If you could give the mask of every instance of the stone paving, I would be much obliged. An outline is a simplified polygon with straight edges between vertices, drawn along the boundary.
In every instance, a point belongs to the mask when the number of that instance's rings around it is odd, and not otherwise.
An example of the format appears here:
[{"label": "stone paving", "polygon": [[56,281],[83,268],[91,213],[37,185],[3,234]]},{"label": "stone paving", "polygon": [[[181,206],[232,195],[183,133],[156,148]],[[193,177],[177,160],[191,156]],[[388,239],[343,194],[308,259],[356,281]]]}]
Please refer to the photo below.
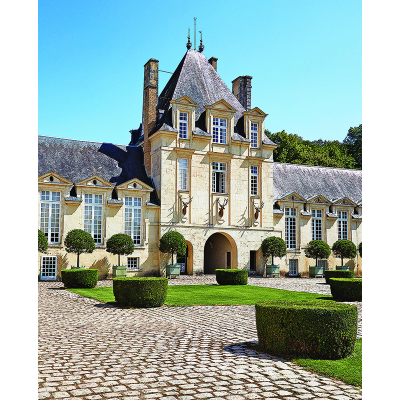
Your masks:
[{"label": "stone paving", "polygon": [[[258,352],[251,347],[257,340],[254,306],[224,306],[164,307],[148,309],[121,309],[88,299],[64,290],[61,282],[39,282],[39,316],[39,399],[102,400],[167,399],[195,400],[200,399],[231,400],[272,398],[289,400],[312,399],[346,400],[361,399],[361,390],[339,381],[317,375],[283,359]],[[324,279],[249,278],[249,284],[325,294],[329,294],[329,286],[323,284]],[[183,284],[215,284],[215,276],[185,277],[170,279],[170,285]],[[361,334],[361,303],[355,303],[359,310],[359,337]],[[100,281],[99,285],[112,285],[112,281]]]}]

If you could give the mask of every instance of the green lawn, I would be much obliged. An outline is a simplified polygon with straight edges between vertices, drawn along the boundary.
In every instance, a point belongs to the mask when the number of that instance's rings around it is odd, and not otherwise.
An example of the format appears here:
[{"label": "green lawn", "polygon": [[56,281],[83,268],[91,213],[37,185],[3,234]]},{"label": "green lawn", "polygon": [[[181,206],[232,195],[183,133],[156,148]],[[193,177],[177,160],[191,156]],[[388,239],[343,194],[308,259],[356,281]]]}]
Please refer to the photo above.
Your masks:
[{"label": "green lawn", "polygon": [[302,359],[292,359],[291,361],[306,369],[327,377],[332,377],[354,386],[362,386],[362,338],[356,340],[355,349],[352,355],[346,358],[338,360],[324,360]]},{"label": "green lawn", "polygon": [[[259,301],[267,299],[283,300],[287,299],[298,300],[308,300],[320,298],[331,298],[331,296],[301,292],[297,292],[278,289],[268,288],[246,285],[227,286],[213,285],[178,285],[176,286],[169,286],[165,304],[168,306],[184,306],[207,305],[252,305]],[[115,304],[115,300],[112,287],[98,287],[91,289],[66,289],[83,296],[95,299],[101,302]]]}]

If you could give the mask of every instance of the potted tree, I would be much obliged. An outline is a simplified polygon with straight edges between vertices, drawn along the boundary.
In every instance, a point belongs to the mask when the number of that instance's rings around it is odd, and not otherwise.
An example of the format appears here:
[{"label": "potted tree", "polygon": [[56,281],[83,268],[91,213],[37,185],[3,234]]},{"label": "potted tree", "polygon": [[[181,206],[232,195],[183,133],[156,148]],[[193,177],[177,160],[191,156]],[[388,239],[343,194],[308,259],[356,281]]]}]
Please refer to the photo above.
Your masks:
[{"label": "potted tree", "polygon": [[48,245],[48,241],[46,237],[42,231],[40,230],[38,230],[38,251],[42,253],[46,253],[47,251]]},{"label": "potted tree", "polygon": [[321,240],[312,240],[305,249],[305,253],[306,257],[315,259],[315,266],[309,266],[309,277],[322,277],[324,274],[323,267],[318,267],[318,259],[324,259],[328,258],[331,253],[331,249],[330,249],[329,245]]},{"label": "potted tree", "polygon": [[261,249],[264,257],[266,260],[270,255],[272,260],[272,265],[266,265],[265,275],[280,275],[280,266],[274,264],[274,257],[282,257],[287,254],[287,250],[285,241],[279,237],[271,236],[264,239],[261,245]]},{"label": "potted tree", "polygon": [[133,253],[134,249],[134,244],[132,238],[128,235],[120,233],[121,234],[116,234],[112,236],[107,240],[106,245],[106,251],[110,253],[118,256],[118,266],[113,266],[113,278],[119,276],[127,276],[127,266],[120,266],[120,255],[128,255]]},{"label": "potted tree", "polygon": [[64,242],[65,248],[68,253],[73,253],[77,254],[77,267],[75,268],[80,268],[79,262],[79,258],[80,254],[85,253],[91,253],[95,250],[95,245],[94,240],[90,234],[80,229],[75,229],[70,231],[69,231],[66,237]]},{"label": "potted tree", "polygon": [[186,242],[183,236],[179,233],[175,231],[169,231],[164,234],[160,239],[159,244],[159,250],[164,253],[170,253],[171,257],[172,264],[166,265],[166,271],[167,277],[174,275],[180,275],[180,266],[174,264],[174,254],[183,256],[186,252],[187,246]]},{"label": "potted tree", "polygon": [[349,267],[348,266],[344,266],[344,261],[343,263],[344,258],[350,259],[356,257],[357,253],[357,249],[354,243],[348,240],[346,240],[342,239],[335,242],[332,247],[332,250],[336,258],[341,258],[341,266],[336,266],[336,270],[348,271]]},{"label": "potted tree", "polygon": [[362,256],[362,243],[361,241],[358,247],[358,250],[361,258]]}]

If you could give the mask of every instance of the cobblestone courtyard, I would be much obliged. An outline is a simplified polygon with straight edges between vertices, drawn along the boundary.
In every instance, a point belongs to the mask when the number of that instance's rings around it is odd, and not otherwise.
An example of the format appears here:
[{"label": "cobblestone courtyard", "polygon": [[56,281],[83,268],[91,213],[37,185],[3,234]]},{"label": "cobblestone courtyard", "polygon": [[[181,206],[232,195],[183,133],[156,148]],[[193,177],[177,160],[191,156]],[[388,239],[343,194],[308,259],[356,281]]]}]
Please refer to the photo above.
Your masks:
[{"label": "cobblestone courtyard", "polygon": [[[38,282],[39,326],[39,399],[70,399],[93,400],[173,399],[190,400],[202,399],[229,400],[275,398],[288,400],[309,399],[333,399],[338,400],[361,399],[361,390],[338,381],[317,375],[283,359],[256,352],[250,346],[257,341],[254,306],[224,306],[164,307],[149,309],[121,309],[65,291],[61,282]],[[282,279],[249,278],[249,284],[254,285],[325,294],[330,294],[329,286],[324,284],[324,279]],[[170,280],[169,285],[184,284],[215,284],[215,276],[185,277]],[[362,329],[361,303],[355,303],[359,308],[359,337]],[[112,281],[100,281],[99,285],[112,286]]]}]

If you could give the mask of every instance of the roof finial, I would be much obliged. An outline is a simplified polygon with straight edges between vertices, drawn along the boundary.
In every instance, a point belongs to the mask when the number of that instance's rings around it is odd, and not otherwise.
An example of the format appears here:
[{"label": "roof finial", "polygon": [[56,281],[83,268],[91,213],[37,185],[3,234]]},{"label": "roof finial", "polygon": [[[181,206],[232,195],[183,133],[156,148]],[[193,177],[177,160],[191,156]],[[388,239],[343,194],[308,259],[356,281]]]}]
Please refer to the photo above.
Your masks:
[{"label": "roof finial", "polygon": [[194,48],[196,51],[196,19],[198,18],[194,17],[193,20],[194,18]]},{"label": "roof finial", "polygon": [[192,44],[190,41],[190,27],[188,30],[188,41],[186,45],[187,49],[189,50],[191,48]]},{"label": "roof finial", "polygon": [[204,49],[204,45],[202,43],[202,31],[199,31],[199,32],[201,35],[199,48],[199,52],[202,52]]}]

